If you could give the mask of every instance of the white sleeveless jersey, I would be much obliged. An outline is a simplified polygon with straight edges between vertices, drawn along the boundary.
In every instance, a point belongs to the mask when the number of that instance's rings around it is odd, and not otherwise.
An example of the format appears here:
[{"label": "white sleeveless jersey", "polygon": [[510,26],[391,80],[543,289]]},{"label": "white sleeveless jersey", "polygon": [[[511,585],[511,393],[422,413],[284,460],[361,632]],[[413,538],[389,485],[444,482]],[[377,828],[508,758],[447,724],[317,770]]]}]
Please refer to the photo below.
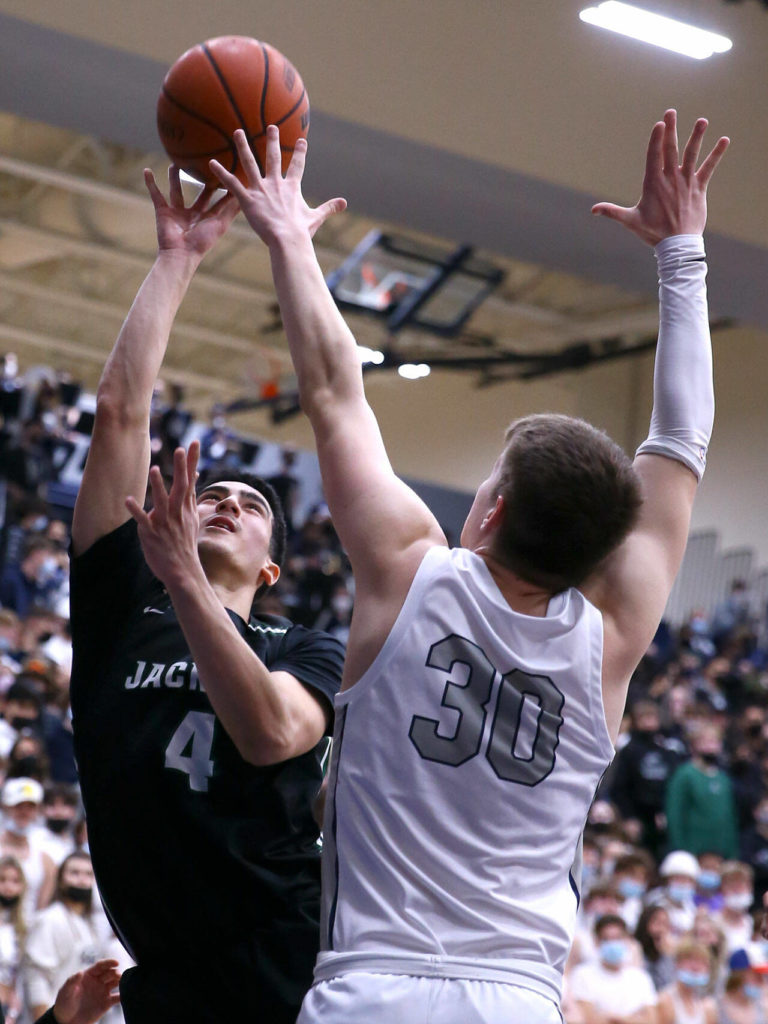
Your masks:
[{"label": "white sleeveless jersey", "polygon": [[531,617],[511,611],[482,559],[466,549],[434,548],[425,555],[395,624],[376,660],[355,686],[337,695],[335,737],[324,830],[322,947],[315,978],[363,969],[512,981],[559,999],[562,972],[573,934],[579,896],[581,833],[597,786],[614,753],[605,722],[601,693],[602,621],[600,613],[575,589],[552,598],[546,617]]}]

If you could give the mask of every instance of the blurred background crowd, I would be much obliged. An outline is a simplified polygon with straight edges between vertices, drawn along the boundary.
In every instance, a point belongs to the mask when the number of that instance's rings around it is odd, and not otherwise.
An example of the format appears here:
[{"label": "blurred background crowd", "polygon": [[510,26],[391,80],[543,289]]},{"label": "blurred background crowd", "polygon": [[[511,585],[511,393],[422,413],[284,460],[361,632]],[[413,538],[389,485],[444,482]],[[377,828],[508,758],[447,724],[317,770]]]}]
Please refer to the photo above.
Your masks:
[{"label": "blurred background crowd", "polygon": [[[580,896],[577,933],[567,968],[563,1013],[567,1024],[760,1024],[768,1021],[768,944],[758,934],[762,895],[768,887],[768,623],[764,612],[756,615],[746,584],[737,579],[712,614],[693,612],[680,629],[663,623],[633,679],[617,755],[595,797],[572,878]],[[71,664],[68,595],[69,526],[75,489],[62,482],[62,469],[78,451],[89,424],[76,384],[50,372],[21,376],[11,354],[0,365],[0,804],[0,997],[9,1020],[27,1021],[52,1001],[60,982],[84,963],[119,952],[94,890],[72,746],[68,690]],[[308,502],[296,452],[286,448],[269,479],[285,503],[289,528],[288,552],[281,579],[258,608],[346,639],[355,595],[350,570],[322,500]],[[203,466],[252,468],[260,446],[231,430],[221,408],[199,432]],[[188,438],[192,420],[179,387],[158,391],[153,420],[153,460],[167,472],[174,446]]]}]

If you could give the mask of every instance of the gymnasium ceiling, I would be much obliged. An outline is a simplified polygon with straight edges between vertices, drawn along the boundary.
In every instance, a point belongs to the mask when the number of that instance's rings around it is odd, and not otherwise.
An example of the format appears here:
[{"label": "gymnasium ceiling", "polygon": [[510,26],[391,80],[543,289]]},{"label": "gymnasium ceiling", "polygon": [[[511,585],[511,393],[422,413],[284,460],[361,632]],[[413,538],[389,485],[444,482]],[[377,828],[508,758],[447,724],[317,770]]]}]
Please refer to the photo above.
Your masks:
[{"label": "gymnasium ceiling", "polygon": [[[637,198],[648,131],[667,106],[675,105],[685,130],[702,113],[710,118],[710,141],[729,133],[734,143],[712,187],[709,233],[712,313],[719,322],[738,321],[758,336],[768,332],[768,190],[765,183],[768,125],[763,109],[768,86],[768,12],[758,0],[650,0],[644,5],[722,32],[734,40],[732,52],[698,62],[604,33],[577,20],[586,0],[490,1],[470,4],[463,0],[263,0],[258,5],[232,0],[203,5],[183,0],[34,0],[0,0],[0,351],[15,351],[23,368],[42,365],[65,370],[91,388],[154,250],[153,220],[140,173],[149,164],[163,181],[166,164],[156,139],[154,105],[166,67],[189,45],[218,34],[256,35],[283,50],[301,71],[313,105],[305,191],[312,201],[345,194],[351,211],[328,224],[316,238],[323,269],[333,271],[372,227],[391,227],[417,238],[471,245],[506,271],[505,283],[474,313],[468,338],[458,343],[409,330],[390,340],[379,320],[350,317],[359,341],[375,349],[391,345],[414,360],[504,352],[520,355],[587,342],[594,351],[644,343],[655,328],[655,279],[649,251],[615,225],[590,218],[590,204],[601,198],[629,204]],[[258,396],[268,380],[290,388],[290,370],[263,248],[240,220],[223,244],[206,262],[181,312],[163,377],[185,385],[189,402],[202,417],[215,402]],[[390,371],[371,377],[371,394],[385,393],[388,413],[473,400],[481,374],[434,372],[428,383],[404,381]],[[298,417],[274,426],[265,410],[237,416],[236,425],[246,432],[301,442],[307,434]],[[553,387],[578,388],[579,373],[553,375]],[[417,473],[418,461],[405,459],[404,472]],[[498,384],[484,391],[499,394],[516,385]],[[460,484],[443,470],[437,482]]]}]

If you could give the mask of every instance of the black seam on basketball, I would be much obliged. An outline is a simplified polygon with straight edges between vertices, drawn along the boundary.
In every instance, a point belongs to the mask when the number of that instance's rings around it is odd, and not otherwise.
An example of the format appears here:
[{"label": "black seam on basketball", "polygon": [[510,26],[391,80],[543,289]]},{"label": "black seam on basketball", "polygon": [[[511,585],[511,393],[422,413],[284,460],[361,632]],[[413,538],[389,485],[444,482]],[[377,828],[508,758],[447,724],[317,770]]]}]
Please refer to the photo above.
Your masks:
[{"label": "black seam on basketball", "polygon": [[[295,113],[306,95],[306,89],[304,89],[299,99],[291,110],[278,120],[279,121],[273,122],[278,126],[282,124],[291,116]],[[266,132],[266,127],[262,131],[250,137],[250,141],[252,142],[265,136]]]},{"label": "black seam on basketball", "polygon": [[276,122],[278,125],[282,124],[289,118],[294,114],[304,100],[306,94],[306,90],[304,88],[299,98],[292,108],[282,117]]},{"label": "black seam on basketball", "polygon": [[260,42],[264,61],[264,74],[262,92],[260,103],[260,116],[262,128],[262,133],[266,133],[267,125],[265,119],[265,114],[266,98],[269,81],[269,54],[264,44]]},{"label": "black seam on basketball", "polygon": [[184,113],[213,129],[224,139],[228,148],[230,141],[225,133],[216,123],[185,105],[168,92],[167,88],[164,85],[162,91],[166,99]]},{"label": "black seam on basketball", "polygon": [[202,44],[202,48],[210,63],[234,111],[242,129],[247,133],[247,124],[230,89],[226,80],[219,68],[214,57],[206,44]]}]

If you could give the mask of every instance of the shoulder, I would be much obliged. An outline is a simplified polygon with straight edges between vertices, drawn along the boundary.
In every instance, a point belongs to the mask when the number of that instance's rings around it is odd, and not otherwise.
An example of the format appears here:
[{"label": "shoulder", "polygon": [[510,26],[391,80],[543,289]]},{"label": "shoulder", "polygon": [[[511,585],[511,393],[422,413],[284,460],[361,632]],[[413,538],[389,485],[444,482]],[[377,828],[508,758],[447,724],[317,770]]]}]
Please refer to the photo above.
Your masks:
[{"label": "shoulder", "polygon": [[257,642],[261,639],[271,650],[282,652],[296,648],[326,649],[330,651],[339,650],[343,653],[343,644],[337,639],[324,631],[297,625],[283,617],[271,615],[251,616],[247,626],[247,633],[250,639]]}]

